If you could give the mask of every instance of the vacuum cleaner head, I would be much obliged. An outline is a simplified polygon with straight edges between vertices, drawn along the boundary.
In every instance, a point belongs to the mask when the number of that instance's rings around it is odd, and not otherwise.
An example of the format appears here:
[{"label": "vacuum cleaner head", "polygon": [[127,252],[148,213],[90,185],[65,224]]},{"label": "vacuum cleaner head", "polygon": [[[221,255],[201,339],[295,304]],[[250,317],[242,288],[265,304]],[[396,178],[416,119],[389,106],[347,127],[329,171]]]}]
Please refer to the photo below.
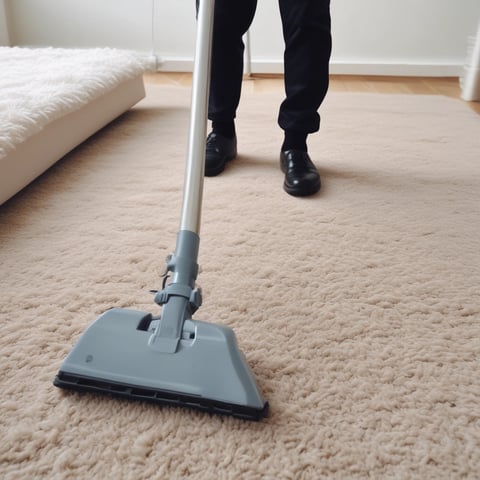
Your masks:
[{"label": "vacuum cleaner head", "polygon": [[213,413],[225,414],[244,419],[259,420],[268,415],[268,404],[261,396],[252,373],[242,353],[238,348],[234,332],[227,327],[195,320],[185,320],[182,333],[175,353],[162,352],[150,341],[162,320],[148,313],[132,310],[115,308],[104,313],[88,328],[65,360],[54,380],[54,386],[72,390],[105,393],[120,397],[154,402],[167,405],[190,407]]}]

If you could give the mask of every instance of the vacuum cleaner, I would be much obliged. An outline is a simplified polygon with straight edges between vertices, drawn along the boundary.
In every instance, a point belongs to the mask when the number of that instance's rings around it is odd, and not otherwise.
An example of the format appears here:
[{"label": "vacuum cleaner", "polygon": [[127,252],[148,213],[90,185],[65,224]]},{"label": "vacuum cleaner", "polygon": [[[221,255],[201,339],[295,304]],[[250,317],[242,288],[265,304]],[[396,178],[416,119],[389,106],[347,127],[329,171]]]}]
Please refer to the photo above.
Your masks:
[{"label": "vacuum cleaner", "polygon": [[225,414],[244,419],[260,420],[268,415],[268,403],[263,397],[243,354],[238,346],[234,331],[226,326],[195,320],[191,317],[202,304],[201,290],[195,286],[198,270],[199,233],[205,159],[205,146],[214,0],[202,0],[199,5],[192,90],[190,126],[180,227],[177,235],[175,253],[167,257],[162,289],[154,292],[154,300],[161,308],[158,315],[131,309],[113,308],[100,315],[83,334],[63,363],[53,382],[55,386],[65,389],[108,394],[114,396],[159,403],[164,405],[189,407],[213,413]]}]

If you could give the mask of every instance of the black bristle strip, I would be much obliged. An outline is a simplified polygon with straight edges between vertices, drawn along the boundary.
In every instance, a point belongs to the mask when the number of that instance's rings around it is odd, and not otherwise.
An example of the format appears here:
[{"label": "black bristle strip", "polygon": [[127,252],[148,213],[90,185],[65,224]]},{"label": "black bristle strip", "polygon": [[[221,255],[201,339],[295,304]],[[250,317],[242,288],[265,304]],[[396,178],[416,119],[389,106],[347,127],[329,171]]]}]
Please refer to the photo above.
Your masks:
[{"label": "black bristle strip", "polygon": [[258,421],[267,416],[269,407],[267,401],[262,409],[256,409],[251,407],[223,402],[219,402],[214,400],[202,397],[155,389],[141,386],[127,385],[102,379],[98,379],[60,371],[53,382],[56,387],[75,391],[107,394],[112,396],[121,398],[151,402],[163,405],[192,408],[209,413],[232,416],[240,419]]}]

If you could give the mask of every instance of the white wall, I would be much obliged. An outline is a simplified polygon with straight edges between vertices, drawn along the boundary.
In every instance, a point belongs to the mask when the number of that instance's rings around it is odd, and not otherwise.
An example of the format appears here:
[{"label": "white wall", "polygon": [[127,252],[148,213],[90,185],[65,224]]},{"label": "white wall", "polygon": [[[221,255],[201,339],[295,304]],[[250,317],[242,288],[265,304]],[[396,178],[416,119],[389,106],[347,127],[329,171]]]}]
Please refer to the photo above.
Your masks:
[{"label": "white wall", "polygon": [[[399,75],[459,75],[466,58],[468,37],[475,34],[480,14],[480,0],[332,0],[333,38],[332,73],[392,74]],[[72,47],[111,46],[149,52],[153,50],[160,60],[160,70],[191,70],[194,47],[195,17],[194,0],[5,0],[9,10],[9,22],[10,42],[14,45],[46,45]],[[250,31],[252,58],[252,71],[257,72],[282,72],[283,43],[277,0],[259,0],[256,17]],[[155,6],[153,40],[152,35],[152,2]]]},{"label": "white wall", "polygon": [[4,0],[0,0],[0,46],[9,46],[10,44],[9,36],[7,19],[5,7]]},{"label": "white wall", "polygon": [[332,15],[335,20],[333,30],[335,39],[334,54],[337,65],[347,67],[361,58],[364,70],[382,65],[387,73],[391,67],[407,73],[411,71],[438,73],[447,73],[455,70],[465,62],[469,35],[474,35],[480,15],[480,0],[332,0]]},{"label": "white wall", "polygon": [[9,24],[11,45],[74,47],[111,46],[142,51],[150,49],[151,41],[150,27],[151,21],[151,0],[5,0],[9,13]]}]

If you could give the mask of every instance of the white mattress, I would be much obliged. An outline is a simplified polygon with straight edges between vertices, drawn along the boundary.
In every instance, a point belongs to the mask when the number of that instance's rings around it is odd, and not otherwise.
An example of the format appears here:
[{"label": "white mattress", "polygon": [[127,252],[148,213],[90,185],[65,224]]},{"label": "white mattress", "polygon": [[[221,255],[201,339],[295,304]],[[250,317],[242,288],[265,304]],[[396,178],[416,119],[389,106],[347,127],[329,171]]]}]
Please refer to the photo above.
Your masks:
[{"label": "white mattress", "polygon": [[0,47],[0,61],[2,68],[0,79],[0,204],[7,200],[79,144],[132,106],[145,96],[142,73],[150,67],[145,60],[131,53],[112,49],[71,50],[67,49],[32,49]]}]

